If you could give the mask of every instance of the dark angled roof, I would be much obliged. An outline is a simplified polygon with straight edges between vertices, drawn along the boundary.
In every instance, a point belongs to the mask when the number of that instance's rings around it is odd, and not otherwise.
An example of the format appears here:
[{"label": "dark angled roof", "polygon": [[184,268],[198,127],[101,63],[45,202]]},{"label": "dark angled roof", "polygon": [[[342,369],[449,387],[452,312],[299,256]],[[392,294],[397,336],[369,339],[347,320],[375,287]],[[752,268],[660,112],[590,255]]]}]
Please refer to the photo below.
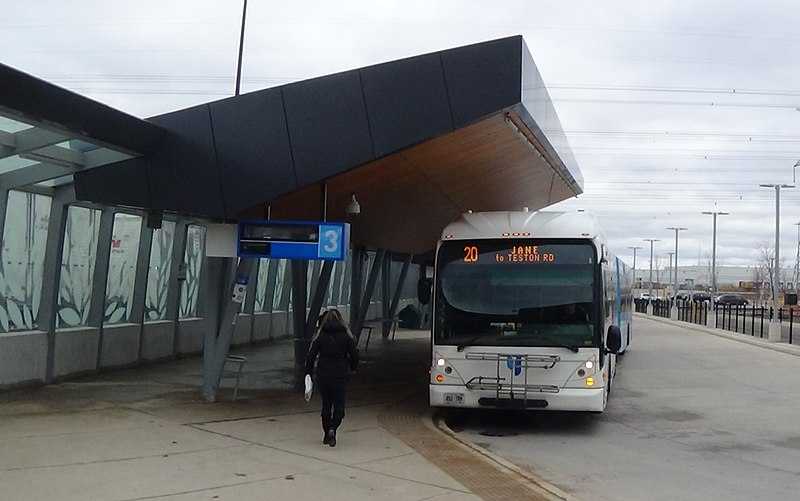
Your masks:
[{"label": "dark angled roof", "polygon": [[344,206],[354,193],[363,207],[361,215],[351,221],[353,243],[418,254],[433,249],[442,227],[467,210],[512,210],[527,206],[533,211],[580,193],[582,181],[541,78],[521,37],[516,36],[390,62],[241,95],[148,119],[151,124],[167,131],[163,141],[146,155],[76,173],[75,188],[77,199],[205,216],[222,220],[263,217],[267,203],[274,219],[315,220],[322,219],[321,183],[327,184],[327,215],[330,220],[344,220]]},{"label": "dark angled roof", "polygon": [[139,153],[147,153],[158,146],[162,130],[146,121],[121,112],[110,107],[48,83],[0,63],[0,113],[18,119],[69,132],[72,137],[99,144],[112,145],[118,149]]},{"label": "dark angled roof", "polygon": [[72,183],[74,172],[93,168],[131,158],[156,150],[165,132],[157,126],[41,80],[0,63],[0,187],[7,189],[48,190],[58,186]]}]

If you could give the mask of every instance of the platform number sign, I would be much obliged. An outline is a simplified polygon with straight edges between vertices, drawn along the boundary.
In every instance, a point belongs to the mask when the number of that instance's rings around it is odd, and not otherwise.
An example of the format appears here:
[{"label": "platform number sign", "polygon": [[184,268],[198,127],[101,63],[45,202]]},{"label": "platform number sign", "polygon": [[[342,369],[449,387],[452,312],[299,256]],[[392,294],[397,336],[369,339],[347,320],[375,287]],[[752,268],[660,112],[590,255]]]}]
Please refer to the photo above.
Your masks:
[{"label": "platform number sign", "polygon": [[336,222],[280,221],[260,220],[239,222],[238,235],[238,253],[239,257],[316,260],[344,260],[349,246],[349,224]]},{"label": "platform number sign", "polygon": [[337,259],[341,253],[342,243],[344,239],[343,228],[337,225],[329,225],[325,224],[319,226],[320,237],[318,255],[320,259]]}]

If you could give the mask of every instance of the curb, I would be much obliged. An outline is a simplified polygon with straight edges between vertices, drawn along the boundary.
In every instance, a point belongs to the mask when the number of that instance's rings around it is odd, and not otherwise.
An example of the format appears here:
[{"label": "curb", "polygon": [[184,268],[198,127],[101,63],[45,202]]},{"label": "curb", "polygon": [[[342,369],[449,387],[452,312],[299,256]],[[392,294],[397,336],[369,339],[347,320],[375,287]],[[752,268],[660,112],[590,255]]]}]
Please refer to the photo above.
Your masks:
[{"label": "curb", "polygon": [[483,457],[487,462],[492,463],[494,467],[520,476],[524,478],[529,488],[534,491],[540,496],[550,501],[574,501],[578,499],[532,473],[496,455],[474,443],[458,436],[454,431],[449,428],[441,417],[441,411],[436,411],[429,413],[430,423],[426,419],[426,424],[434,427],[439,431],[469,450],[478,455]]}]

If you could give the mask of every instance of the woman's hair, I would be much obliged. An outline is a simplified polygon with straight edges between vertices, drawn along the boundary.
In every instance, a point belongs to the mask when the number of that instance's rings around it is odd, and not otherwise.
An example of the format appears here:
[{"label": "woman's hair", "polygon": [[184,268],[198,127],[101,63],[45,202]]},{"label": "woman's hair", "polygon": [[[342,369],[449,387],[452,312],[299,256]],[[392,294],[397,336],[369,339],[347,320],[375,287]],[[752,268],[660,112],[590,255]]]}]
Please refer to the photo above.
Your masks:
[{"label": "woman's hair", "polygon": [[336,309],[331,309],[324,312],[320,317],[319,322],[319,326],[313,338],[313,341],[317,339],[326,326],[340,326],[344,328],[348,335],[352,338],[354,337],[347,323],[343,318],[340,312]]}]

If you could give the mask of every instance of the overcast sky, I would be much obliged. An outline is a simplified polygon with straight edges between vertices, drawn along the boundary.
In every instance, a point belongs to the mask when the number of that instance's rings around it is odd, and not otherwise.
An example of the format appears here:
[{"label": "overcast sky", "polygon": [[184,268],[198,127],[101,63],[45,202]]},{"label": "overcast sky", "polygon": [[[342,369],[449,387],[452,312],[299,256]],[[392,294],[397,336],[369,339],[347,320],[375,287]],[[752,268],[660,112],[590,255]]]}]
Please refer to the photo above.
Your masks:
[{"label": "overcast sky", "polygon": [[[666,227],[686,227],[679,237],[680,265],[708,264],[712,249],[712,218],[701,211],[724,211],[731,215],[718,217],[717,264],[750,266],[758,261],[761,242],[775,242],[775,190],[757,186],[763,183],[793,183],[800,150],[800,3],[787,0],[673,0],[658,2],[610,0],[433,1],[249,1],[243,72],[242,93],[377,63],[521,33],[543,77],[586,182],[584,194],[555,208],[591,210],[601,218],[613,250],[631,265],[634,246],[639,246],[637,268],[647,267],[650,245],[642,239],[656,239],[654,254],[666,262],[675,245],[675,233]],[[233,0],[152,0],[124,1],[0,0],[0,62],[143,118],[233,95],[242,2]],[[786,266],[794,267],[800,218],[800,188],[781,190],[781,256]]]}]

